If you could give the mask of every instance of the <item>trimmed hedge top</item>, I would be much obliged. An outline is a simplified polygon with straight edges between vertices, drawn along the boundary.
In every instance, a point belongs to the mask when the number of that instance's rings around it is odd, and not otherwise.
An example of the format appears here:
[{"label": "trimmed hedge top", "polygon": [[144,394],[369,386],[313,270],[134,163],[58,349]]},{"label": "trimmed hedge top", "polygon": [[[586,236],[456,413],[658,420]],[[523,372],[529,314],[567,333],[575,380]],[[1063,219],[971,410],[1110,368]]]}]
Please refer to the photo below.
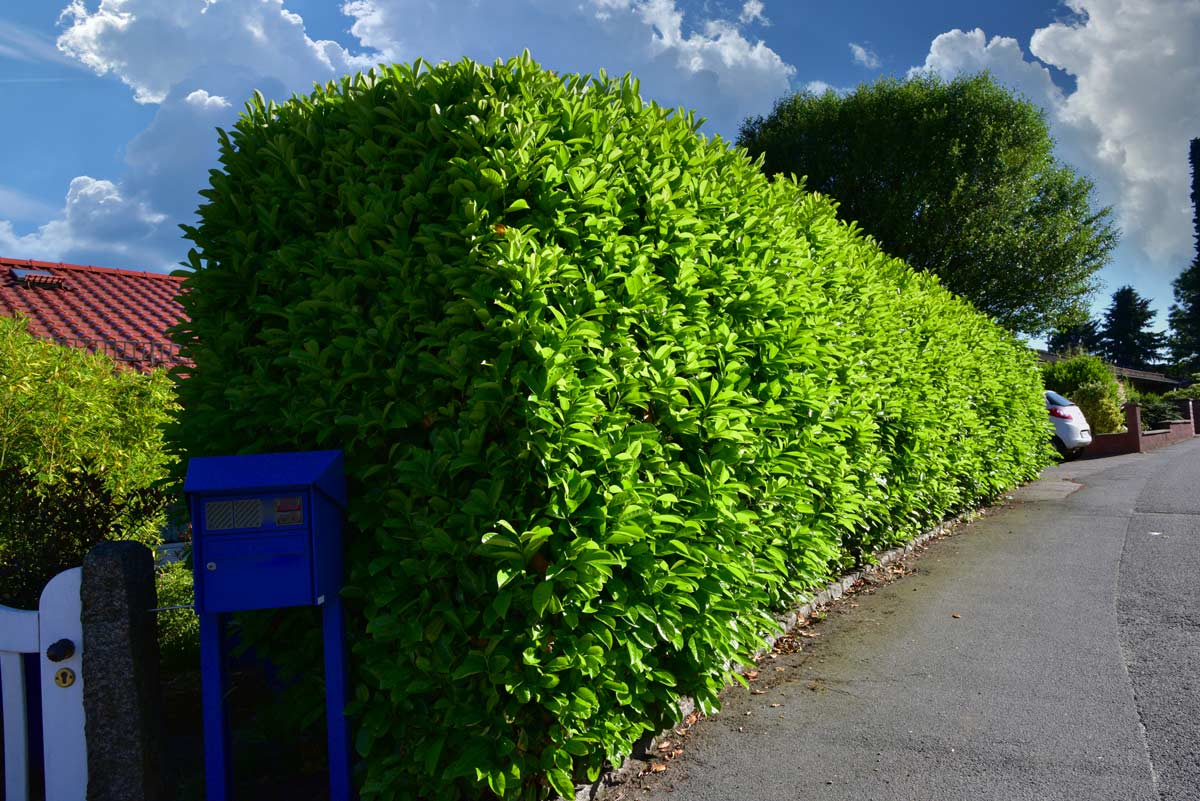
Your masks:
[{"label": "trimmed hedge top", "polygon": [[279,106],[256,99],[228,136],[196,227],[179,342],[196,365],[179,389],[184,408],[175,442],[189,455],[344,447],[351,492],[348,557],[357,742],[364,798],[426,798],[545,797],[621,758],[640,735],[670,722],[681,694],[711,710],[734,662],[746,662],[772,624],[770,611],[875,550],[1034,475],[1047,458],[1048,427],[1033,353],[928,277],[918,276],[838,219],[830,202],[789,180],[769,182],[742,152],[697,134],[695,119],[642,102],[635,80],[554,75],[524,57],[504,63],[395,66],[327,85]]}]

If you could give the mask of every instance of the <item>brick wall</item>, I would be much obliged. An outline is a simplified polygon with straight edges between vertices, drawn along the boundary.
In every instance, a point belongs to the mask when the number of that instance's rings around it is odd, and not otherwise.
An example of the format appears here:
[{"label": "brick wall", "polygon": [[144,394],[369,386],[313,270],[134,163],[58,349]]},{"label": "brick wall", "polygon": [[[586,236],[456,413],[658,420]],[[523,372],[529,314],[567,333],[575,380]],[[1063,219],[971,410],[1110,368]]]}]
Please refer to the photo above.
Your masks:
[{"label": "brick wall", "polygon": [[1141,431],[1141,420],[1140,405],[1132,403],[1124,404],[1127,431],[1123,433],[1095,435],[1092,443],[1084,453],[1089,457],[1099,457],[1130,453],[1145,452],[1194,437],[1196,433],[1196,423],[1197,413],[1200,409],[1200,401],[1182,399],[1179,403],[1181,415],[1180,419],[1168,422],[1165,429],[1145,432]]}]

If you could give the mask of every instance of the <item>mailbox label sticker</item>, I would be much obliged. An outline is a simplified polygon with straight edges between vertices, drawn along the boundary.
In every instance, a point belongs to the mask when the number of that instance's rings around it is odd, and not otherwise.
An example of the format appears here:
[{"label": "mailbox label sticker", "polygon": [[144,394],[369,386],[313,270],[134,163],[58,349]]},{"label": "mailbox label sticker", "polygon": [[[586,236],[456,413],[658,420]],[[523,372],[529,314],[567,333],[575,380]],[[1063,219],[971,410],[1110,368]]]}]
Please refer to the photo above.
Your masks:
[{"label": "mailbox label sticker", "polygon": [[303,523],[303,499],[299,496],[276,498],[274,502],[274,517],[276,526],[299,525]]}]

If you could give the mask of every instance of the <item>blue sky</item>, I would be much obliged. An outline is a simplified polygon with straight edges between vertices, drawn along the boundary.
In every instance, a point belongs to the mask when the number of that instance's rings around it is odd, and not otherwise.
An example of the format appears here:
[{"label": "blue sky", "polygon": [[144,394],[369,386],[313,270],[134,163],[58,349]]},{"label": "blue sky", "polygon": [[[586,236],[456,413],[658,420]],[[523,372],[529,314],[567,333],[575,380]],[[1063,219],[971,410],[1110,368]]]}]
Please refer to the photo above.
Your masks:
[{"label": "blue sky", "polygon": [[636,73],[648,98],[694,109],[709,121],[703,129],[732,139],[745,116],[768,112],[774,99],[803,87],[847,88],[878,77],[929,68],[946,76],[985,69],[1044,108],[1062,159],[1096,182],[1098,202],[1112,206],[1124,236],[1094,307],[1099,315],[1115,288],[1129,283],[1154,300],[1162,326],[1171,300],[1170,282],[1192,256],[1187,142],[1200,134],[1200,1],[1187,0],[1011,0],[1007,2],[841,0],[835,3],[798,0],[159,0],[8,0],[0,9],[0,103],[7,121],[0,129],[0,255],[170,271],[187,253],[177,225],[190,220],[215,159],[214,126],[229,126],[252,90],[280,99],[324,80],[383,61],[508,57],[528,48],[543,65],[562,71]]}]

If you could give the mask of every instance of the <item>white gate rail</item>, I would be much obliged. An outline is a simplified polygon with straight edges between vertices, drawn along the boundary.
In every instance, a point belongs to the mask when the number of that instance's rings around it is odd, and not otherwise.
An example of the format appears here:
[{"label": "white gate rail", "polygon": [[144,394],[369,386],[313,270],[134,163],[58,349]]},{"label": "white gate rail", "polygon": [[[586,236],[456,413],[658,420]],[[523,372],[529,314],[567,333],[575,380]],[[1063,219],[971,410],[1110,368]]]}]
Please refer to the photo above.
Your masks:
[{"label": "white gate rail", "polygon": [[[27,801],[29,794],[26,682],[22,653],[38,653],[40,662],[46,801],[78,801],[86,794],[87,776],[83,697],[82,660],[83,651],[80,596],[81,568],[75,568],[59,574],[48,583],[41,596],[38,611],[17,610],[0,606],[0,680],[4,712],[3,730],[4,734],[5,798],[9,801]],[[51,661],[46,652],[50,645],[68,639],[73,645],[73,654],[58,661]]]}]

